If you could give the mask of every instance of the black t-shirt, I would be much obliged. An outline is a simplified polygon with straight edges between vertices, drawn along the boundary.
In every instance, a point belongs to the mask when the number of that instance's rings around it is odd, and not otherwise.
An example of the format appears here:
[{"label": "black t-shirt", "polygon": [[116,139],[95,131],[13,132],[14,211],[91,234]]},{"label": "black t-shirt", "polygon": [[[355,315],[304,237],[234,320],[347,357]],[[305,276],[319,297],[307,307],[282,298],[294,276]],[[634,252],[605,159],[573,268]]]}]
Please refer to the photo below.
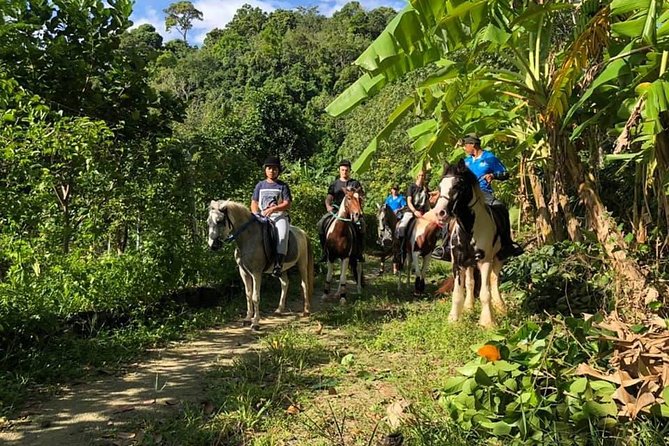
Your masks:
[{"label": "black t-shirt", "polygon": [[424,213],[430,211],[429,198],[429,190],[427,186],[419,186],[412,182],[407,191],[407,197],[411,197],[411,201],[415,209]]},{"label": "black t-shirt", "polygon": [[360,194],[364,195],[361,184],[355,179],[351,179],[344,181],[338,178],[329,186],[327,194],[334,197],[333,201],[333,205],[340,205],[345,195],[346,188],[349,187],[356,188],[360,190]]}]

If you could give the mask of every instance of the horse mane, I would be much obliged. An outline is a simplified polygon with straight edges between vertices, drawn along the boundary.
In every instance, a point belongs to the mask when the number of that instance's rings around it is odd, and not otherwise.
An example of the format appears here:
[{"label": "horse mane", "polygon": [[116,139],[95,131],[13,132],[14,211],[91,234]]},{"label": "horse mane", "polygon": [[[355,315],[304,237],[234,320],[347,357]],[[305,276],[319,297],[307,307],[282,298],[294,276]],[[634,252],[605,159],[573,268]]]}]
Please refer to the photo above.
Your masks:
[{"label": "horse mane", "polygon": [[467,184],[478,185],[478,180],[474,174],[466,165],[462,157],[457,163],[451,164],[447,162],[443,167],[442,178],[450,176],[456,176],[461,177],[465,180]]},{"label": "horse mane", "polygon": [[240,218],[245,218],[247,219],[251,217],[251,211],[244,205],[240,203],[230,200],[221,200],[217,202],[219,207],[216,210],[222,211],[224,209],[230,214],[235,217]]}]

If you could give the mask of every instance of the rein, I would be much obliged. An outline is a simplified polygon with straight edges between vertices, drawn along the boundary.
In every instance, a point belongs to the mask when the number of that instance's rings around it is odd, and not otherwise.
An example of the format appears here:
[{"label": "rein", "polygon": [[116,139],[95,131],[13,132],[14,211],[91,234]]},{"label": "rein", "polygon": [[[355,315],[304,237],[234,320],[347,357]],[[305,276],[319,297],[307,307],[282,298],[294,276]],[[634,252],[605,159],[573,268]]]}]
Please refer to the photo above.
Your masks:
[{"label": "rein", "polygon": [[[252,218],[246,222],[233,233],[229,235],[225,238],[224,242],[231,242],[235,240],[240,235],[254,222],[258,220],[256,216],[252,214]],[[225,221],[230,227],[234,228],[226,212],[225,217]]]}]

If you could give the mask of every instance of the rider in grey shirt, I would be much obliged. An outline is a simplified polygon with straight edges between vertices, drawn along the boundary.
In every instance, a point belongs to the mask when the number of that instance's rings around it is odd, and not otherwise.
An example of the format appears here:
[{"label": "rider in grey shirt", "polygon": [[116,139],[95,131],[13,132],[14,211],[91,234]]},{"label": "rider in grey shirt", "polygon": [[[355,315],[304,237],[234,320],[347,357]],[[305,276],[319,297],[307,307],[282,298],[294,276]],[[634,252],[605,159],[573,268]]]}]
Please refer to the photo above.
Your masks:
[{"label": "rider in grey shirt", "polygon": [[291,207],[292,199],[290,190],[287,184],[277,178],[282,170],[278,156],[269,156],[265,161],[263,165],[265,173],[266,179],[257,183],[254,190],[251,203],[251,211],[255,213],[259,213],[273,221],[276,227],[278,237],[275,264],[272,275],[276,277],[280,277],[282,273],[284,259],[288,249],[288,242],[290,226],[287,210]]}]

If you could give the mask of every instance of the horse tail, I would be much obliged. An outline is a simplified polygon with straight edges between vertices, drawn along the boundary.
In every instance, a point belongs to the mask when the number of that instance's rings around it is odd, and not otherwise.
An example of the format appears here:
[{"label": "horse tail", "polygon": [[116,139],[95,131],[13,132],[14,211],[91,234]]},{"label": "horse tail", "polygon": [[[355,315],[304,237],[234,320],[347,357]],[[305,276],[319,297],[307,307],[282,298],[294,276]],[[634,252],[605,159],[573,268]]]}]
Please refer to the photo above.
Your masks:
[{"label": "horse tail", "polygon": [[311,299],[313,295],[314,289],[315,274],[314,273],[314,262],[313,245],[310,238],[305,234],[307,241],[307,252],[308,256],[307,263],[307,287],[308,299]]}]

